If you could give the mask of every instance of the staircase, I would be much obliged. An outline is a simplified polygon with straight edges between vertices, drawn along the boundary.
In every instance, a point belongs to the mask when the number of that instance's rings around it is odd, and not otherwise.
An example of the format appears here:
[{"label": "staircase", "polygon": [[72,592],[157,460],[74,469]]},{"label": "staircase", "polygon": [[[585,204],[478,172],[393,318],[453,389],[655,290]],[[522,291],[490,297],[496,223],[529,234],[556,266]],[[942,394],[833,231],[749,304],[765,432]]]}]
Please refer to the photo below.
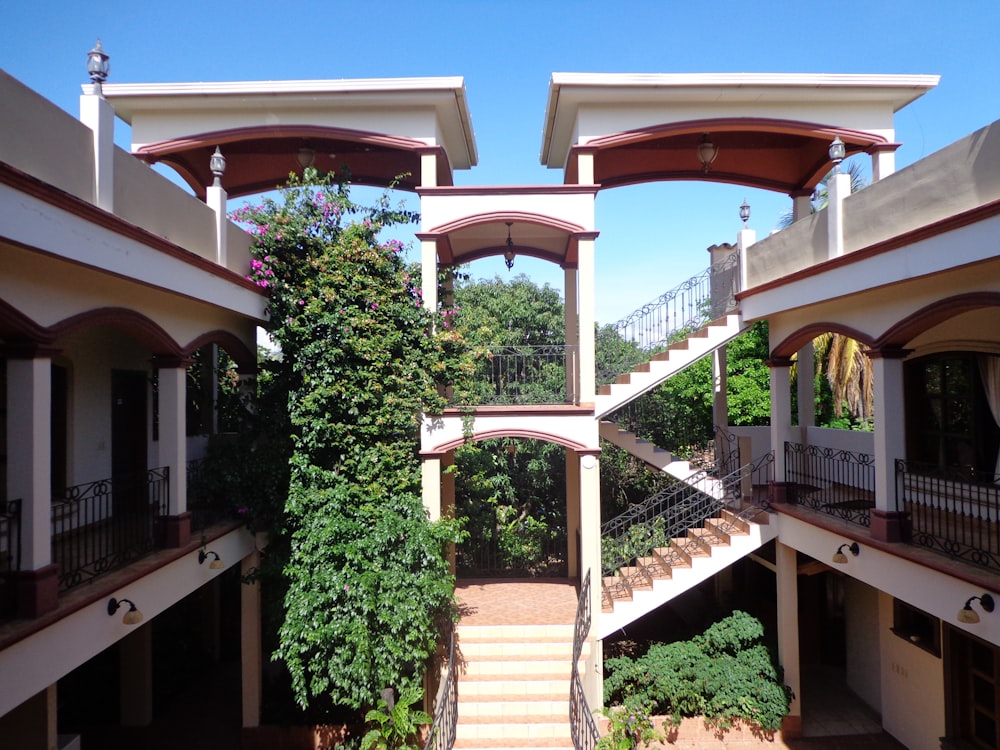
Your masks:
[{"label": "staircase", "polygon": [[696,484],[701,489],[721,500],[721,487],[712,487],[712,480],[699,470],[693,468],[687,460],[678,459],[669,451],[639,437],[634,433],[621,428],[615,423],[608,421],[601,421],[599,425],[599,436],[622,448],[651,466],[689,484]]},{"label": "staircase", "polygon": [[733,312],[709,323],[682,340],[669,345],[666,349],[652,356],[650,360],[637,365],[631,372],[618,376],[614,383],[601,386],[595,400],[595,416],[601,417],[614,411],[629,401],[650,390],[704,356],[732,340],[748,327],[743,324],[739,312]]},{"label": "staircase", "polygon": [[750,481],[759,466],[748,465],[725,477],[714,478],[701,471],[683,480],[688,483],[667,489],[632,507],[602,526],[602,613],[599,619],[597,637],[603,639],[722,570],[776,536],[767,512],[749,503]]}]

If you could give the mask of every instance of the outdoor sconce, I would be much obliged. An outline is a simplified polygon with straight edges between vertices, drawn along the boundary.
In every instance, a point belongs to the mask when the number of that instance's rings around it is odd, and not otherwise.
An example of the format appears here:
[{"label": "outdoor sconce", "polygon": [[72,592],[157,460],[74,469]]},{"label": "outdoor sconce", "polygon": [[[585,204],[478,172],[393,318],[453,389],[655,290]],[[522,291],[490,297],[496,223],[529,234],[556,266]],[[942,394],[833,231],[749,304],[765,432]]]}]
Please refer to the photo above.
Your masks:
[{"label": "outdoor sconce", "polygon": [[860,549],[859,545],[856,541],[851,543],[845,543],[840,545],[832,558],[832,562],[836,564],[846,564],[848,559],[844,552],[845,547],[855,557],[859,555]]},{"label": "outdoor sconce", "polygon": [[969,624],[975,624],[980,622],[980,616],[972,607],[972,602],[978,600],[983,611],[990,614],[994,611],[995,603],[993,598],[989,593],[985,593],[980,596],[974,596],[969,598],[957,615],[957,620],[962,623]]},{"label": "outdoor sconce", "polygon": [[209,565],[209,569],[216,570],[220,570],[224,568],[224,564],[217,552],[201,549],[198,554],[198,559],[199,565],[203,564],[210,556],[213,558]]},{"label": "outdoor sconce", "polygon": [[511,230],[512,222],[505,222],[508,229],[508,235],[506,241],[507,250],[505,251],[504,256],[505,263],[508,270],[512,269],[514,263],[515,253],[513,247],[514,247],[514,243],[511,237]]},{"label": "outdoor sconce", "polygon": [[101,41],[98,38],[94,48],[88,52],[87,65],[87,71],[92,83],[99,87],[105,81],[110,71],[109,56],[104,52]]},{"label": "outdoor sconce", "polygon": [[213,187],[221,187],[221,179],[225,171],[227,162],[218,145],[210,158],[210,170],[214,177]]},{"label": "outdoor sconce", "polygon": [[707,174],[711,165],[718,156],[718,147],[709,139],[709,135],[705,132],[697,148],[699,161],[702,163],[704,173]]},{"label": "outdoor sconce", "polygon": [[739,214],[740,218],[743,222],[744,230],[750,217],[750,207],[745,198],[743,202],[739,208]]},{"label": "outdoor sconce", "polygon": [[134,603],[128,599],[117,599],[113,597],[108,600],[107,611],[109,616],[113,616],[121,606],[126,604],[130,607],[123,617],[122,622],[127,625],[134,625],[142,622],[143,616]]},{"label": "outdoor sconce", "polygon": [[837,135],[834,140],[829,146],[828,153],[830,159],[834,165],[834,172],[838,173],[840,164],[844,159],[846,155],[846,146]]}]

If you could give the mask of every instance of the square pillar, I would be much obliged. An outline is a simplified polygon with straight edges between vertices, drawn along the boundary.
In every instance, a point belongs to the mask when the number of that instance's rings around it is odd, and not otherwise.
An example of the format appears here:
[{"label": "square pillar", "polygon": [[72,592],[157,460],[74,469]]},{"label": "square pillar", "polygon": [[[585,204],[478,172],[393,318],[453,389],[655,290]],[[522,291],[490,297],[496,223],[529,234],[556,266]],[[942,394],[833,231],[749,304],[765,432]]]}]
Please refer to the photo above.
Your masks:
[{"label": "square pillar", "polygon": [[797,358],[797,377],[796,386],[797,390],[798,424],[800,428],[815,426],[815,357],[813,343],[809,342],[798,351]]},{"label": "square pillar", "polygon": [[436,241],[432,239],[421,239],[421,279],[422,299],[424,308],[436,314],[438,308],[437,251]]},{"label": "square pillar", "polygon": [[80,121],[93,131],[94,180],[92,202],[105,211],[114,213],[114,127],[115,115],[112,107],[103,96],[100,84],[90,84],[88,93],[84,93],[80,99]]},{"label": "square pillar", "polygon": [[16,615],[20,617],[34,618],[56,608],[58,601],[58,570],[51,557],[51,441],[52,367],[51,352],[33,346],[22,349],[7,348],[7,499],[21,500],[20,569],[15,580]]},{"label": "square pillar", "polygon": [[791,688],[793,695],[788,714],[783,720],[782,731],[784,739],[801,736],[802,721],[801,700],[801,686],[799,646],[797,553],[795,549],[776,541],[776,581],[778,660],[784,672],[784,682]]},{"label": "square pillar", "polygon": [[566,477],[567,546],[567,567],[568,573],[571,577],[575,576],[582,581],[586,571],[581,569],[580,559],[581,515],[580,500],[580,465],[579,460],[575,452],[567,449],[565,457]]},{"label": "square pillar", "polygon": [[146,622],[131,632],[119,642],[120,672],[120,701],[121,725],[127,727],[138,727],[147,726],[152,722],[153,716],[152,628],[152,622]]},{"label": "square pillar", "polygon": [[905,514],[897,510],[895,460],[906,457],[906,436],[903,373],[903,358],[908,354],[906,350],[884,348],[866,352],[871,359],[873,369],[874,453],[875,487],[875,507],[871,512],[870,532],[873,538],[887,542],[907,541],[909,533]]},{"label": "square pillar", "polygon": [[[579,476],[580,538],[580,558],[582,575],[590,574],[590,595],[591,627],[593,633],[601,612],[601,581],[602,577],[600,528],[601,524],[600,493],[600,468],[598,456],[593,453],[578,454]],[[590,652],[586,661],[583,684],[588,703],[592,710],[598,710],[603,704],[603,663],[601,641],[590,636]]]},{"label": "square pillar", "polygon": [[578,277],[576,268],[565,268],[564,272],[565,290],[564,319],[565,341],[567,349],[566,354],[566,391],[569,401],[575,404],[579,404],[581,395],[580,388],[579,332],[578,289]]},{"label": "square pillar", "polygon": [[834,258],[844,254],[844,219],[843,200],[851,194],[850,175],[838,172],[831,176],[828,182],[828,203],[827,207],[828,215],[828,258]]},{"label": "square pillar", "polygon": [[590,238],[580,238],[578,242],[579,269],[578,276],[578,302],[579,308],[578,323],[580,380],[579,403],[593,403],[596,395],[596,351],[595,328],[596,317],[595,308],[595,241]]},{"label": "square pillar", "polygon": [[771,407],[770,428],[771,446],[774,453],[774,478],[771,489],[771,502],[787,502],[793,500],[793,495],[789,494],[785,479],[785,442],[792,442],[793,434],[791,420],[790,375],[791,360],[787,358],[775,358],[767,362],[770,369],[770,393]]},{"label": "square pillar", "polygon": [[[441,458],[441,516],[448,518],[454,518],[456,501],[455,494],[455,472],[448,469],[454,466],[454,451],[451,451]],[[447,557],[451,574],[455,576],[457,568],[456,548],[455,544],[448,544]]]},{"label": "square pillar", "polygon": [[439,520],[441,516],[442,502],[441,457],[434,455],[422,456],[421,465],[422,495],[424,507],[428,514],[429,518],[432,522]]},{"label": "square pillar", "polygon": [[173,548],[185,546],[190,540],[190,515],[186,509],[187,493],[186,423],[187,393],[186,386],[187,368],[191,363],[189,359],[167,358],[156,358],[154,364],[158,371],[159,425],[159,456],[160,464],[169,468],[168,499],[165,523],[166,532],[164,542],[165,546]]},{"label": "square pillar", "polygon": [[228,259],[227,254],[228,230],[227,208],[228,192],[219,185],[213,185],[206,188],[206,203],[215,213],[215,236],[216,262],[221,266],[226,267]]},{"label": "square pillar", "polygon": [[256,549],[241,561],[241,576],[245,582],[240,587],[241,608],[240,623],[241,651],[242,723],[243,728],[259,727],[260,722],[262,683],[261,598],[260,581],[255,576],[260,564],[260,552]]}]

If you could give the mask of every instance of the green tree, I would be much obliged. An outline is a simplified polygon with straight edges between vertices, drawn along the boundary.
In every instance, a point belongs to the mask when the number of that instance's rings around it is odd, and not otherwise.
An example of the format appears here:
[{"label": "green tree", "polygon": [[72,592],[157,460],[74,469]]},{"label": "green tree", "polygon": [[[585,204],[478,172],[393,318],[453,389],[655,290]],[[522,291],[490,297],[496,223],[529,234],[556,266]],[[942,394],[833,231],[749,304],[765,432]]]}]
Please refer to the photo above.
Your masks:
[{"label": "green tree", "polygon": [[284,572],[287,589],[276,657],[288,666],[296,699],[303,707],[319,697],[354,708],[374,706],[383,687],[403,689],[418,685],[438,638],[443,619],[453,615],[453,583],[443,551],[461,536],[455,521],[430,522],[421,503],[417,415],[444,407],[438,389],[455,378],[463,365],[450,355],[450,338],[431,334],[432,315],[424,310],[414,280],[421,276],[402,262],[400,242],[379,240],[383,230],[416,217],[389,207],[387,199],[367,208],[350,201],[348,186],[308,169],[303,183],[293,178],[279,198],[233,212],[255,237],[250,279],[270,292],[268,330],[282,352],[275,379],[284,391],[291,442],[290,476],[282,521],[288,549]]}]

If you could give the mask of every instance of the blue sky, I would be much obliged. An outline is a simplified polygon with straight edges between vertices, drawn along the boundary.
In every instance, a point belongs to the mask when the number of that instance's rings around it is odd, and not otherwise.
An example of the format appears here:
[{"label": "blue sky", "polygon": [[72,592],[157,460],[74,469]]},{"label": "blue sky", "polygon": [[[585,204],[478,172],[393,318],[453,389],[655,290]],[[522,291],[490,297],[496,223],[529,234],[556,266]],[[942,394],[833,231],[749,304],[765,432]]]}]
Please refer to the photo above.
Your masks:
[{"label": "blue sky", "polygon": [[[538,159],[549,76],[553,72],[787,72],[940,74],[940,86],[896,115],[897,167],[901,168],[1000,117],[1000,54],[996,40],[1000,11],[998,0],[877,0],[795,4],[784,0],[703,3],[656,1],[477,0],[280,2],[244,1],[101,2],[0,0],[0,67],[74,115],[78,113],[79,84],[86,82],[85,55],[99,36],[111,58],[113,82],[202,81],[464,75],[480,158],[479,167],[455,174],[457,185],[556,184],[561,172],[542,167]],[[745,197],[753,207],[750,225],[761,237],[771,231],[791,202],[783,195],[705,183],[670,183],[609,190],[598,195],[598,321],[610,323],[708,266],[707,246],[733,240],[739,228],[738,207]],[[518,259],[514,270],[561,288],[562,271],[529,259]],[[474,277],[508,276],[501,261],[483,261],[470,267]]]}]

